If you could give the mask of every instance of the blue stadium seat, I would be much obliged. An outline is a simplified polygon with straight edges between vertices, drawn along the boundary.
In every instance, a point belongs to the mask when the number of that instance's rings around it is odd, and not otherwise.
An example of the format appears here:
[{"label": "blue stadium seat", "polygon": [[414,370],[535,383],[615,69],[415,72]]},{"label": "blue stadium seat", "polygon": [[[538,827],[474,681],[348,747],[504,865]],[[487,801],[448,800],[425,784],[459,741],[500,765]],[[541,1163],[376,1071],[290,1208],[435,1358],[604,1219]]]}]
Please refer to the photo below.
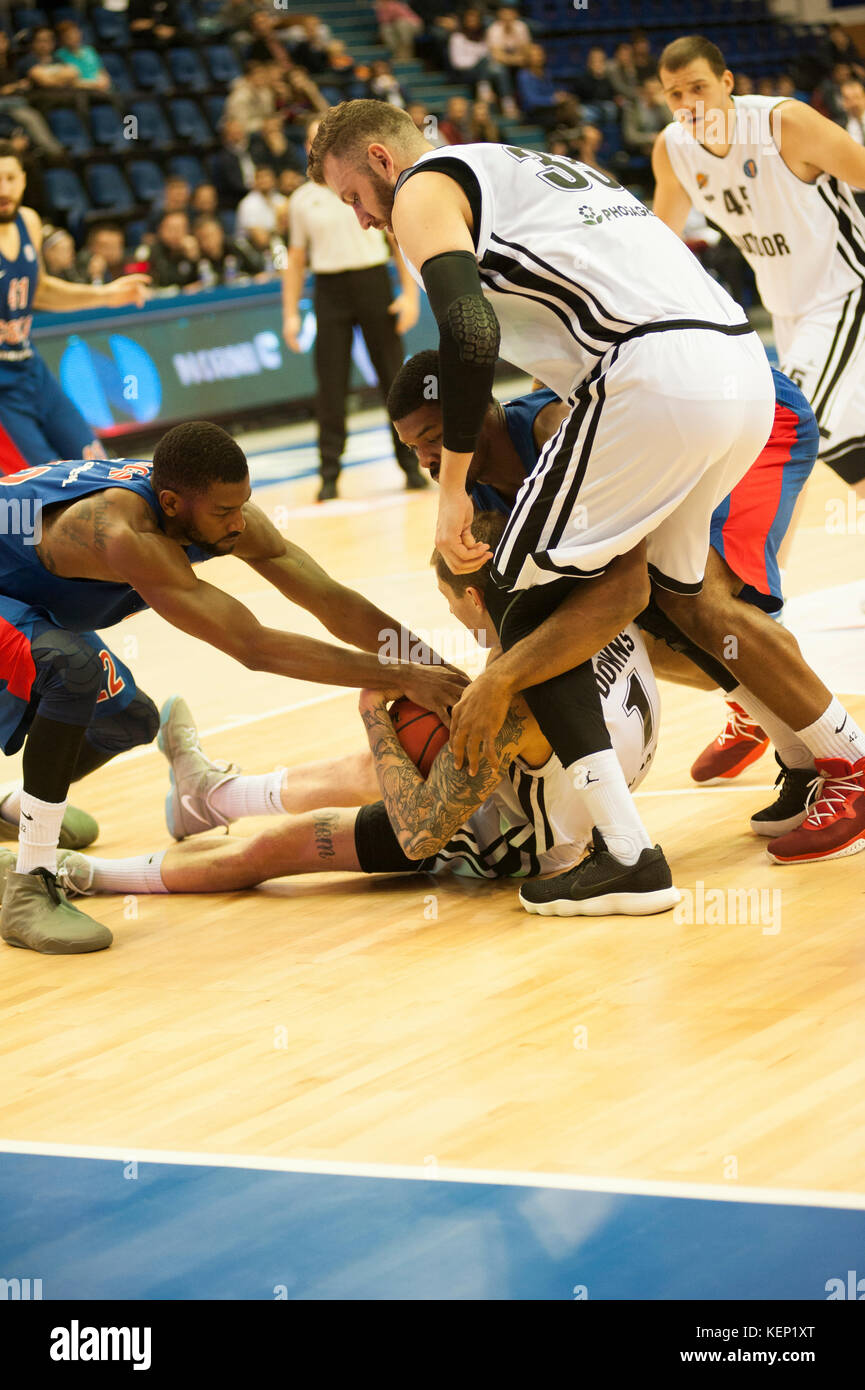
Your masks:
[{"label": "blue stadium seat", "polygon": [[76,111],[66,108],[58,108],[47,113],[47,120],[53,134],[71,155],[83,155],[89,153],[92,148],[91,139]]},{"label": "blue stadium seat", "polygon": [[201,183],[210,181],[206,174],[201,162],[196,156],[188,155],[177,155],[168,160],[168,169],[171,174],[184,178],[193,189]]},{"label": "blue stadium seat", "polygon": [[209,45],[204,52],[214,82],[219,85],[228,85],[242,74],[236,55],[228,45]]},{"label": "blue stadium seat", "polygon": [[117,53],[111,50],[102,49],[99,55],[102,62],[111,79],[112,84],[115,90],[122,93],[126,93],[132,90],[133,84],[128,68],[123,58]]},{"label": "blue stadium seat", "polygon": [[72,170],[63,168],[45,169],[43,176],[44,199],[46,211],[52,218],[59,215],[71,230],[79,229],[89,206],[87,196],[79,178]]},{"label": "blue stadium seat", "polygon": [[103,48],[126,48],[131,44],[126,13],[106,10],[101,7],[90,10],[90,17],[96,36],[96,45],[104,59]]},{"label": "blue stadium seat", "polygon": [[13,26],[16,31],[33,29],[38,26],[47,26],[49,22],[45,11],[40,8],[24,8],[15,8],[12,13],[13,19]]},{"label": "blue stadium seat", "polygon": [[148,229],[148,224],[146,219],[138,219],[129,222],[126,227],[126,245],[131,251],[135,251],[143,242]]},{"label": "blue stadium seat", "polygon": [[204,97],[203,103],[209,122],[214,130],[218,130],[221,121],[223,117],[226,99],[224,95],[218,94]]},{"label": "blue stadium seat", "polygon": [[128,184],[117,165],[103,162],[90,165],[86,171],[86,182],[91,201],[97,209],[109,208],[118,213],[122,213],[132,209],[134,202]]},{"label": "blue stadium seat", "polygon": [[137,138],[142,149],[165,150],[171,148],[175,143],[173,134],[163,111],[155,100],[142,100],[131,103],[130,113],[136,118],[138,125]]},{"label": "blue stadium seat", "polygon": [[170,90],[172,83],[169,75],[159,57],[155,52],[145,49],[131,51],[131,67],[135,86],[139,89],[160,93]]},{"label": "blue stadium seat", "polygon": [[177,98],[169,101],[168,106],[170,117],[178,138],[194,148],[203,148],[214,143],[214,135],[196,102],[187,98]]},{"label": "blue stadium seat", "polygon": [[94,104],[90,111],[90,120],[93,143],[101,150],[121,151],[127,149],[131,143],[124,135],[124,128],[120,117],[115,108],[107,104]]},{"label": "blue stadium seat", "polygon": [[206,90],[211,84],[210,80],[198,55],[190,48],[179,47],[168,50],[168,61],[175,87],[180,90],[198,92]]},{"label": "blue stadium seat", "polygon": [[233,238],[236,226],[236,211],[232,209],[230,210],[221,210],[218,215],[227,236]]},{"label": "blue stadium seat", "polygon": [[136,200],[142,203],[153,203],[161,194],[164,184],[164,178],[161,170],[155,161],[147,159],[131,160],[127,166],[126,172]]}]

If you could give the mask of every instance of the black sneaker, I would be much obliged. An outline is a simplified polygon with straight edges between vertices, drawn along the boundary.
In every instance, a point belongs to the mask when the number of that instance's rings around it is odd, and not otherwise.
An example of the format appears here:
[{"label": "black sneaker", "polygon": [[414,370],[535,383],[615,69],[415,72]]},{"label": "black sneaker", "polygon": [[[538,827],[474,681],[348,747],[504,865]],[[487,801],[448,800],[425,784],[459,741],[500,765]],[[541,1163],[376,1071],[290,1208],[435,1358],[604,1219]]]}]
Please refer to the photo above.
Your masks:
[{"label": "black sneaker", "polygon": [[335,480],[324,480],[321,485],[317,498],[318,503],[336,499],[338,495],[337,488],[337,484]]},{"label": "black sneaker", "polygon": [[406,471],[406,490],[421,490],[426,489],[429,485],[429,479],[418,467]]},{"label": "black sneaker", "polygon": [[603,835],[596,827],[593,831],[593,846],[586,858],[573,869],[549,879],[535,879],[525,883],[520,892],[520,901],[527,911],[543,915],[646,915],[670,910],[680,901],[680,893],[673,885],[670,871],[660,846],[643,850],[635,865],[624,865],[607,850]]},{"label": "black sneaker", "polygon": [[780,770],[774,785],[781,788],[773,804],[755,814],[751,819],[751,827],[755,834],[770,837],[777,837],[796,829],[805,819],[808,813],[807,800],[809,789],[818,775],[814,768],[787,768],[776,751],[775,757]]}]

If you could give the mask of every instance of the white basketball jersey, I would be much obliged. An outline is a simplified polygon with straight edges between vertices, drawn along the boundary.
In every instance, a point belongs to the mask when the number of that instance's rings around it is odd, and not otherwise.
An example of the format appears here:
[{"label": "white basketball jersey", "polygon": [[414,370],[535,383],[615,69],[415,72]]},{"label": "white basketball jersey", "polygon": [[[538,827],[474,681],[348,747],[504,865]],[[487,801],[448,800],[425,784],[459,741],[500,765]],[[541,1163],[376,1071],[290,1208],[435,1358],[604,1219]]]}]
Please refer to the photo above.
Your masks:
[{"label": "white basketball jersey", "polygon": [[754,270],[761,299],[771,314],[798,319],[827,304],[840,303],[851,290],[861,290],[865,273],[865,221],[855,202],[849,186],[824,173],[812,184],[801,181],[786,165],[772,133],[770,111],[787,98],[748,96],[734,98],[732,141],[724,158],[711,154],[682,123],[674,121],[663,130],[672,169],[694,205],[730,237]]},{"label": "white basketball jersey", "polygon": [[[613,346],[663,323],[743,325],[745,313],[702,268],[676,235],[609,176],[575,160],[498,144],[472,144],[428,152],[400,176],[395,189],[427,166],[445,172],[467,165],[475,202],[474,237],[482,287],[501,324],[500,357],[536,376],[565,400]],[[415,281],[422,286],[420,268],[407,263]],[[466,178],[464,169],[452,174],[462,184]]]},{"label": "white basketball jersey", "polygon": [[[520,877],[563,871],[578,862],[591,838],[593,823],[582,799],[558,758],[553,754],[542,767],[532,768],[518,758],[509,768],[507,777],[436,857],[433,871],[446,870],[472,877]],[[656,751],[660,716],[660,699],[651,664],[639,630],[631,624],[592,660],[614,751],[632,790],[641,782]]]}]

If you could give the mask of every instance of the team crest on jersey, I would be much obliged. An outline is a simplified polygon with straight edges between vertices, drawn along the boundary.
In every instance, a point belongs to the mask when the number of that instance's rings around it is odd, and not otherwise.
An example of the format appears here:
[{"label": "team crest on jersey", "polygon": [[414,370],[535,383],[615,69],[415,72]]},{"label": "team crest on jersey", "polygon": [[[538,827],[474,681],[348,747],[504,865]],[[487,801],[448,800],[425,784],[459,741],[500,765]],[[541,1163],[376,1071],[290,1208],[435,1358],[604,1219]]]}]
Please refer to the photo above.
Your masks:
[{"label": "team crest on jersey", "polygon": [[36,254],[32,244],[28,243],[24,248],[24,256],[27,261],[34,261],[36,258]]},{"label": "team crest on jersey", "polygon": [[749,158],[744,164],[743,168],[746,176],[750,178],[755,178],[757,174],[757,166],[755,160]]},{"label": "team crest on jersey", "polygon": [[696,179],[698,188],[702,190],[708,184],[708,175],[702,172],[697,172]]}]

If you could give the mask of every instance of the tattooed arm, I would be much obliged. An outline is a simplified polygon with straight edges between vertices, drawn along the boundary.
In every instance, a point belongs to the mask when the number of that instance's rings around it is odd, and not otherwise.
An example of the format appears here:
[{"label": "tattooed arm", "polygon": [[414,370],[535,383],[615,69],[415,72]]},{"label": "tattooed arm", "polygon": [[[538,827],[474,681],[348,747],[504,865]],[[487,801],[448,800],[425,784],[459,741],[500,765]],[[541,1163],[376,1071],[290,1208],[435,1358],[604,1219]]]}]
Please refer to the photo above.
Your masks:
[{"label": "tattooed arm", "polygon": [[467,768],[457,769],[448,745],[441,750],[425,780],[401,746],[386,706],[393,693],[365,689],[361,694],[360,709],[373,755],[378,779],[387,813],[403,851],[409,858],[418,860],[436,854],[490,795],[519,751],[530,720],[528,709],[520,696],[515,700],[495,741],[497,764],[494,768],[482,757],[477,774],[470,775]]}]

